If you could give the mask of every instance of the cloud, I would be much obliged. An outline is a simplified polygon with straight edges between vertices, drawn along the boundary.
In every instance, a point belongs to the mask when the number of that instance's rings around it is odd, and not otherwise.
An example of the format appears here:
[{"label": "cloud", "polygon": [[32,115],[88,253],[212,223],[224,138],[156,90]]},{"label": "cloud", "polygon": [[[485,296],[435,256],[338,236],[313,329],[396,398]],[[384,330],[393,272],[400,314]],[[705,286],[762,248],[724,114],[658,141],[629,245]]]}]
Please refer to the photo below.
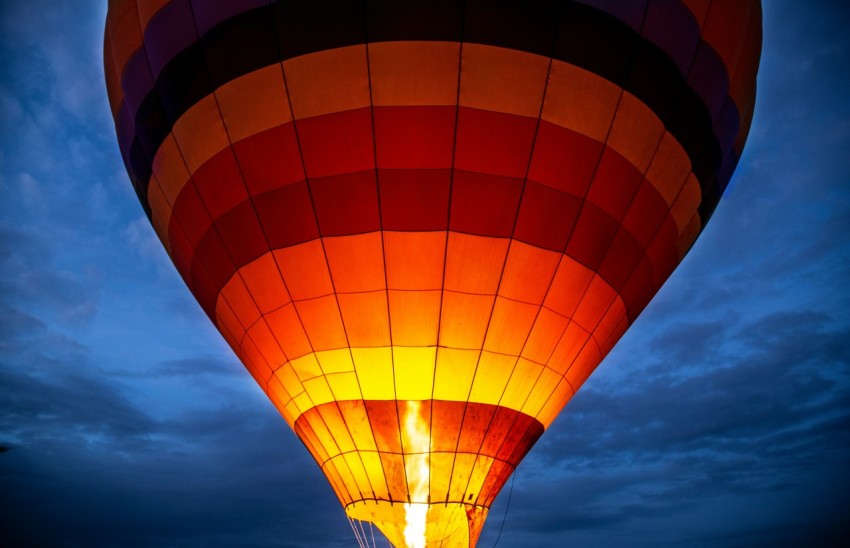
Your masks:
[{"label": "cloud", "polygon": [[45,314],[68,325],[82,325],[91,322],[98,309],[98,289],[95,272],[88,270],[79,272],[57,269],[54,263],[54,246],[49,238],[33,229],[14,227],[0,221],[0,268],[8,274],[0,280],[0,298],[3,302],[24,305],[29,309],[39,309]]},{"label": "cloud", "polygon": [[[0,445],[10,449],[0,455],[4,488],[0,492],[0,504],[5,510],[0,517],[6,541],[16,545],[84,545],[279,546],[283,537],[294,547],[322,546],[314,540],[325,538],[327,547],[341,545],[332,539],[348,539],[347,526],[333,493],[305,449],[265,398],[247,396],[253,381],[231,361],[203,356],[155,362],[147,373],[129,377],[126,369],[98,365],[98,352],[53,330],[50,324],[25,311],[5,306],[0,307],[3,343],[0,349]],[[171,383],[171,392],[160,390],[160,383]],[[153,400],[139,397],[140,392],[154,394]],[[174,393],[179,404],[166,402]],[[170,410],[165,418],[156,406]]]},{"label": "cloud", "polygon": [[[843,468],[850,454],[850,331],[842,319],[815,312],[788,310],[724,325],[708,322],[679,323],[671,330],[658,330],[653,337],[632,339],[623,353],[631,357],[629,363],[607,364],[628,370],[614,374],[602,373],[602,383],[588,382],[521,465],[511,512],[512,536],[541,535],[541,546],[545,545],[545,532],[558,532],[562,542],[616,545],[629,540],[618,536],[618,531],[628,531],[636,523],[662,523],[663,519],[687,520],[689,515],[700,515],[698,527],[679,538],[671,532],[642,536],[644,546],[677,540],[690,545],[704,539],[708,545],[737,545],[708,535],[718,503],[740,506],[744,499],[758,504],[739,508],[739,514],[718,528],[738,531],[757,530],[760,523],[773,523],[772,540],[801,537],[791,529],[822,532],[823,538],[848,533],[841,509],[850,481]],[[809,507],[796,511],[796,522],[783,523],[781,517],[789,504]],[[812,509],[808,499],[815,488],[829,503]],[[705,339],[714,352],[687,353],[687,347],[699,348]],[[832,480],[816,487],[809,483],[828,476]],[[520,510],[526,505],[535,511]]]}]

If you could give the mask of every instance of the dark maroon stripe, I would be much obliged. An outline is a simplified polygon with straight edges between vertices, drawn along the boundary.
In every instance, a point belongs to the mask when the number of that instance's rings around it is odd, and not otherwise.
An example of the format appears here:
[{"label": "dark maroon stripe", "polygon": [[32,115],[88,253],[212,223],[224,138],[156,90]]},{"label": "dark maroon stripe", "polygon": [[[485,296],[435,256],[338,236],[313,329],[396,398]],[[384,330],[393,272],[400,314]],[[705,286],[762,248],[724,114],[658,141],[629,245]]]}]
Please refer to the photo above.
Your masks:
[{"label": "dark maroon stripe", "polygon": [[[726,185],[715,182],[725,151],[720,145],[731,140],[727,134],[736,124],[713,125],[713,107],[706,100],[727,95],[728,79],[722,62],[712,48],[701,42],[691,74],[699,75],[687,82],[681,71],[681,61],[612,15],[581,3],[538,0],[495,2],[472,0],[465,3],[429,0],[413,2],[408,10],[399,10],[392,0],[350,1],[327,0],[275,3],[240,13],[216,25],[197,41],[191,42],[194,26],[179,20],[168,27],[175,33],[169,43],[192,43],[168,60],[156,60],[153,65],[162,68],[154,82],[145,59],[129,61],[121,80],[127,98],[138,103],[134,118],[135,134],[132,140],[120,142],[124,157],[141,200],[149,215],[146,194],[154,154],[178,118],[189,108],[224,83],[265,66],[303,54],[370,41],[403,40],[462,40],[552,56],[600,75],[637,96],[657,114],[686,149],[706,197],[701,210],[705,220],[715,206],[718,194],[710,190]],[[657,35],[649,34],[658,43],[681,44],[687,37]],[[174,10],[176,18],[192,16],[189,10]]]}]

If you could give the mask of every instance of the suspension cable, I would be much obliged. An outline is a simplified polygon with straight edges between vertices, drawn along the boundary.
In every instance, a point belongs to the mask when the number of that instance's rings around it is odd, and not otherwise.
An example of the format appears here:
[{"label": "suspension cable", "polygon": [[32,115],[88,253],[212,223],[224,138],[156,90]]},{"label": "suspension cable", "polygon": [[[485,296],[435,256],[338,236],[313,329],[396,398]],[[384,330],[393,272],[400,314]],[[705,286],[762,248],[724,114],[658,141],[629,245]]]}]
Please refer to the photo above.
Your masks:
[{"label": "suspension cable", "polygon": [[515,468],[511,481],[511,485],[508,497],[505,511],[500,529],[496,539],[493,545],[493,548],[497,546],[502,534],[510,505],[513,490],[515,481],[517,475],[517,471]]}]

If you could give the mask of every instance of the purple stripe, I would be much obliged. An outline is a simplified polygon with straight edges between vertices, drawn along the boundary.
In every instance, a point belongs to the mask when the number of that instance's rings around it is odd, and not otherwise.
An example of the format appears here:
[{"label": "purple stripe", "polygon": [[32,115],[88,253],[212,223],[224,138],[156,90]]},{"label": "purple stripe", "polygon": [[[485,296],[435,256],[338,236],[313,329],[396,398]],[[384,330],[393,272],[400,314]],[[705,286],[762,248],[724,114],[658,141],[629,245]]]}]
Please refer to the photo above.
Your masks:
[{"label": "purple stripe", "polygon": [[[158,76],[163,67],[177,54],[190,45],[197,41],[191,5],[188,0],[173,0],[161,9],[152,17],[145,30],[144,37],[144,46],[147,51],[153,73]],[[229,2],[220,2],[224,4]]]},{"label": "purple stripe", "polygon": [[124,68],[122,76],[122,87],[124,94],[124,105],[128,107],[131,113],[135,114],[146,97],[154,87],[154,81],[151,74],[145,49],[140,47],[129,59]]},{"label": "purple stripe", "polygon": [[590,6],[605,12],[624,22],[636,31],[640,31],[647,0],[577,0],[577,2]]},{"label": "purple stripe", "polygon": [[729,79],[724,62],[713,48],[705,42],[701,42],[699,46],[688,78],[687,83],[698,95],[703,101],[710,112],[712,120],[717,119],[724,105],[729,88]]},{"label": "purple stripe", "polygon": [[691,11],[677,0],[673,1],[667,0],[651,0],[648,7],[645,21],[641,33],[646,38],[662,49],[675,61],[683,75],[687,75],[689,70],[700,40],[700,29]]},{"label": "purple stripe", "polygon": [[126,103],[123,103],[116,119],[116,132],[121,152],[126,166],[130,168],[129,158],[129,154],[135,135],[135,126],[132,114]]},{"label": "purple stripe", "polygon": [[248,10],[267,5],[269,0],[192,0],[192,8],[194,12],[198,32],[201,36],[214,26],[228,18]]},{"label": "purple stripe", "polygon": [[722,152],[725,156],[731,150],[740,127],[740,119],[737,107],[731,97],[727,96],[725,100],[724,105],[719,115],[715,120],[713,129],[714,133],[717,137]]}]

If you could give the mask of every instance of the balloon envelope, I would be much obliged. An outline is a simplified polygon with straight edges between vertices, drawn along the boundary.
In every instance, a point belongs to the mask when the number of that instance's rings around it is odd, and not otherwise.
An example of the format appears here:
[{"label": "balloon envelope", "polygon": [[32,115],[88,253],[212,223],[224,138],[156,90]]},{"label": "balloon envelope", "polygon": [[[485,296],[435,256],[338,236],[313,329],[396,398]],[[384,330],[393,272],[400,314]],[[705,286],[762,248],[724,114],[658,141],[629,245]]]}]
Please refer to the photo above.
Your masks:
[{"label": "balloon envelope", "polygon": [[739,159],[752,115],[761,38],[761,11],[758,1],[466,1],[290,1],[112,0],[106,22],[105,74],[121,152],[139,199],[174,264],[206,313],[320,465],[349,517],[374,523],[396,546],[473,546],[493,500],[519,462],[669,276],[706,224]]}]

